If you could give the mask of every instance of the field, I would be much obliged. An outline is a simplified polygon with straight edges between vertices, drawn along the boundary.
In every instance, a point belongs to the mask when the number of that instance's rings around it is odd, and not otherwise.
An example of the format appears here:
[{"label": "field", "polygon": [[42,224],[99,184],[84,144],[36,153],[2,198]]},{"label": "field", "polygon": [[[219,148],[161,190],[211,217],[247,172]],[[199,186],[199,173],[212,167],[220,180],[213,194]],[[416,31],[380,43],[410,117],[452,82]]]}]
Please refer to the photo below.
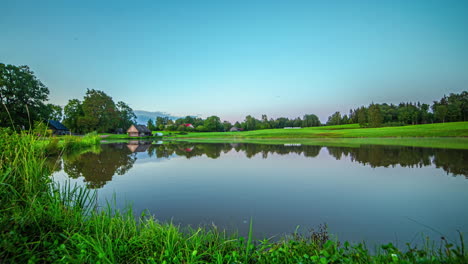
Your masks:
[{"label": "field", "polygon": [[348,125],[316,127],[297,129],[273,129],[238,132],[196,132],[185,134],[178,134],[172,131],[170,135],[165,135],[165,139],[174,140],[180,140],[194,142],[214,143],[218,142],[233,143],[238,142],[264,144],[287,144],[291,143],[309,145],[332,146],[342,146],[357,147],[370,144],[381,145],[392,145],[422,147],[464,149],[468,149],[468,122],[454,122],[456,123],[434,124],[420,125],[397,127],[369,128],[361,128],[356,124]]},{"label": "field", "polygon": [[241,139],[276,139],[293,138],[297,139],[304,138],[369,138],[392,137],[468,137],[468,122],[455,122],[451,123],[446,123],[393,127],[371,128],[360,128],[358,124],[334,126],[330,126],[314,127],[298,129],[273,129],[259,130],[240,132],[216,132],[190,133],[186,135],[177,135],[176,138],[207,138],[228,139],[232,138]]}]

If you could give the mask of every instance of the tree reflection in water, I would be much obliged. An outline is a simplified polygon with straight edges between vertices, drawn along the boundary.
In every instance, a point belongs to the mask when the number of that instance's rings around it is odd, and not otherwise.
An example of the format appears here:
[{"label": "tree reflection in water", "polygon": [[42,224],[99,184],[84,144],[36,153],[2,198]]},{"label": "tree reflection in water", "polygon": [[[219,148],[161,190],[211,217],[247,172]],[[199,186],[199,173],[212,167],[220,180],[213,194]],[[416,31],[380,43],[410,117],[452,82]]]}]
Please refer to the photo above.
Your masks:
[{"label": "tree reflection in water", "polygon": [[[232,151],[244,153],[247,159],[259,155],[266,160],[270,154],[287,155],[293,153],[311,158],[317,157],[322,149],[322,146],[310,146],[306,145],[296,146],[237,143],[233,144],[229,143],[184,143],[152,144],[152,142],[135,142],[108,144],[102,145],[99,153],[90,152],[79,155],[68,155],[63,157],[63,162],[46,161],[55,172],[62,169],[72,178],[83,177],[89,188],[101,188],[116,175],[122,175],[128,172],[133,166],[138,157],[138,153],[145,153],[151,158],[169,158],[175,155],[184,157],[188,159],[203,156],[214,159],[221,157],[221,155]],[[440,149],[394,146],[363,145],[359,147],[324,147],[332,157],[338,160],[347,157],[354,162],[373,167],[393,167],[398,165],[404,167],[421,167],[434,165],[451,175],[462,175],[468,178],[468,150]]]},{"label": "tree reflection in water", "polygon": [[63,170],[67,173],[69,177],[74,178],[83,177],[89,188],[101,188],[109,181],[111,181],[114,175],[123,175],[131,169],[136,160],[136,153],[134,153],[126,146],[128,144],[120,143],[118,144],[114,144],[102,145],[102,150],[98,153],[89,152],[72,158],[63,157]]}]

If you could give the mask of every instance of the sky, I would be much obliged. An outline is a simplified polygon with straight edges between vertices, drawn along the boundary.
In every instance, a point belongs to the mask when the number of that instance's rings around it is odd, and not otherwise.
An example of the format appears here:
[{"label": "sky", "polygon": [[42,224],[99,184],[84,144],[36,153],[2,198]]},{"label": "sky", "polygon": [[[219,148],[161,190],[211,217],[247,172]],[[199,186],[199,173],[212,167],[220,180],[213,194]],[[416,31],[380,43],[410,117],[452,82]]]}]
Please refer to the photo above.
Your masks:
[{"label": "sky", "polygon": [[259,118],[264,114],[274,118],[282,116],[293,118],[307,114],[317,114],[323,122],[335,111],[346,113],[352,108],[372,103],[418,101],[428,103],[441,98],[444,94],[457,93],[468,89],[468,1],[431,0],[355,1],[316,0],[296,1],[219,1],[159,1],[155,0],[139,1],[50,1],[0,0],[0,63],[29,66],[50,91],[50,103],[64,105],[72,98],[82,99],[87,89],[103,90],[116,101],[125,101],[135,110],[160,111],[179,116],[196,115],[203,117],[218,115],[222,120],[241,121],[249,114]]}]

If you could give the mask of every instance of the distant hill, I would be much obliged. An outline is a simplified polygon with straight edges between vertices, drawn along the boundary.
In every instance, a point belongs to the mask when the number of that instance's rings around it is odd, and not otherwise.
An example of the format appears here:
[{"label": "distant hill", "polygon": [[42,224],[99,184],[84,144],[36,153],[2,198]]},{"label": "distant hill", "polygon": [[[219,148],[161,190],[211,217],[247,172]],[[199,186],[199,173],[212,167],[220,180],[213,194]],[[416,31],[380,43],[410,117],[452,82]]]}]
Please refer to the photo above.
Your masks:
[{"label": "distant hill", "polygon": [[155,111],[157,112],[152,112],[140,110],[135,110],[134,112],[137,117],[137,123],[140,124],[146,124],[149,119],[151,119],[154,121],[155,121],[157,117],[167,117],[172,120],[174,120],[179,118],[181,117],[171,115],[171,114],[163,112]]}]

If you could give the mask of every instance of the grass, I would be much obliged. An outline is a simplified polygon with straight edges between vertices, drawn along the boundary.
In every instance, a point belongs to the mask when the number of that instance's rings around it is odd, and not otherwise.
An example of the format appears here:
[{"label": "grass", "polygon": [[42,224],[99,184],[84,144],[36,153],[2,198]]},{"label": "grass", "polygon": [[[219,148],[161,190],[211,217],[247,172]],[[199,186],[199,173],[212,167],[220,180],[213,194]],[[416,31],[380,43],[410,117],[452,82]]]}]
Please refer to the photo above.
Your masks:
[{"label": "grass", "polygon": [[159,223],[152,215],[143,214],[136,218],[130,207],[121,211],[112,209],[111,204],[97,211],[94,193],[82,187],[66,185],[60,186],[50,181],[50,173],[44,163],[44,150],[36,146],[39,139],[29,134],[16,134],[0,130],[0,263],[252,263],[468,263],[468,255],[461,235],[458,245],[443,240],[439,246],[430,241],[418,249],[410,245],[403,252],[390,244],[380,246],[376,251],[371,253],[363,243],[356,244],[342,243],[329,239],[327,230],[319,230],[308,235],[294,234],[276,241],[265,239],[259,240],[252,237],[253,222],[251,221],[249,234],[246,238],[233,234],[228,234],[214,226],[206,228],[185,228],[168,223]]},{"label": "grass", "polygon": [[314,127],[299,129],[276,129],[260,130],[240,132],[207,132],[203,133],[197,132],[184,135],[174,134],[166,136],[165,139],[195,142],[216,143],[216,142],[233,143],[238,142],[264,144],[285,144],[292,143],[308,145],[333,146],[341,146],[358,147],[362,145],[393,145],[437,148],[468,149],[468,122],[453,122],[455,123],[434,124],[394,127],[372,128],[360,128],[358,124],[335,126]]},{"label": "grass", "polygon": [[308,138],[368,138],[391,137],[468,137],[468,122],[455,122],[451,123],[430,124],[395,127],[369,128],[360,128],[358,124],[335,126],[314,127],[298,129],[272,129],[237,132],[205,132],[189,133],[186,135],[172,135],[176,138],[210,138],[227,139],[231,138],[242,139],[286,139],[293,138],[297,139]]},{"label": "grass", "polygon": [[[97,133],[93,132],[82,136],[60,136],[45,138],[41,138],[41,140],[36,140],[34,146],[39,149],[45,152],[46,155],[57,155],[64,152],[67,153],[75,153],[92,148],[96,148],[99,146],[101,139]],[[93,151],[97,151],[96,149]]]}]

